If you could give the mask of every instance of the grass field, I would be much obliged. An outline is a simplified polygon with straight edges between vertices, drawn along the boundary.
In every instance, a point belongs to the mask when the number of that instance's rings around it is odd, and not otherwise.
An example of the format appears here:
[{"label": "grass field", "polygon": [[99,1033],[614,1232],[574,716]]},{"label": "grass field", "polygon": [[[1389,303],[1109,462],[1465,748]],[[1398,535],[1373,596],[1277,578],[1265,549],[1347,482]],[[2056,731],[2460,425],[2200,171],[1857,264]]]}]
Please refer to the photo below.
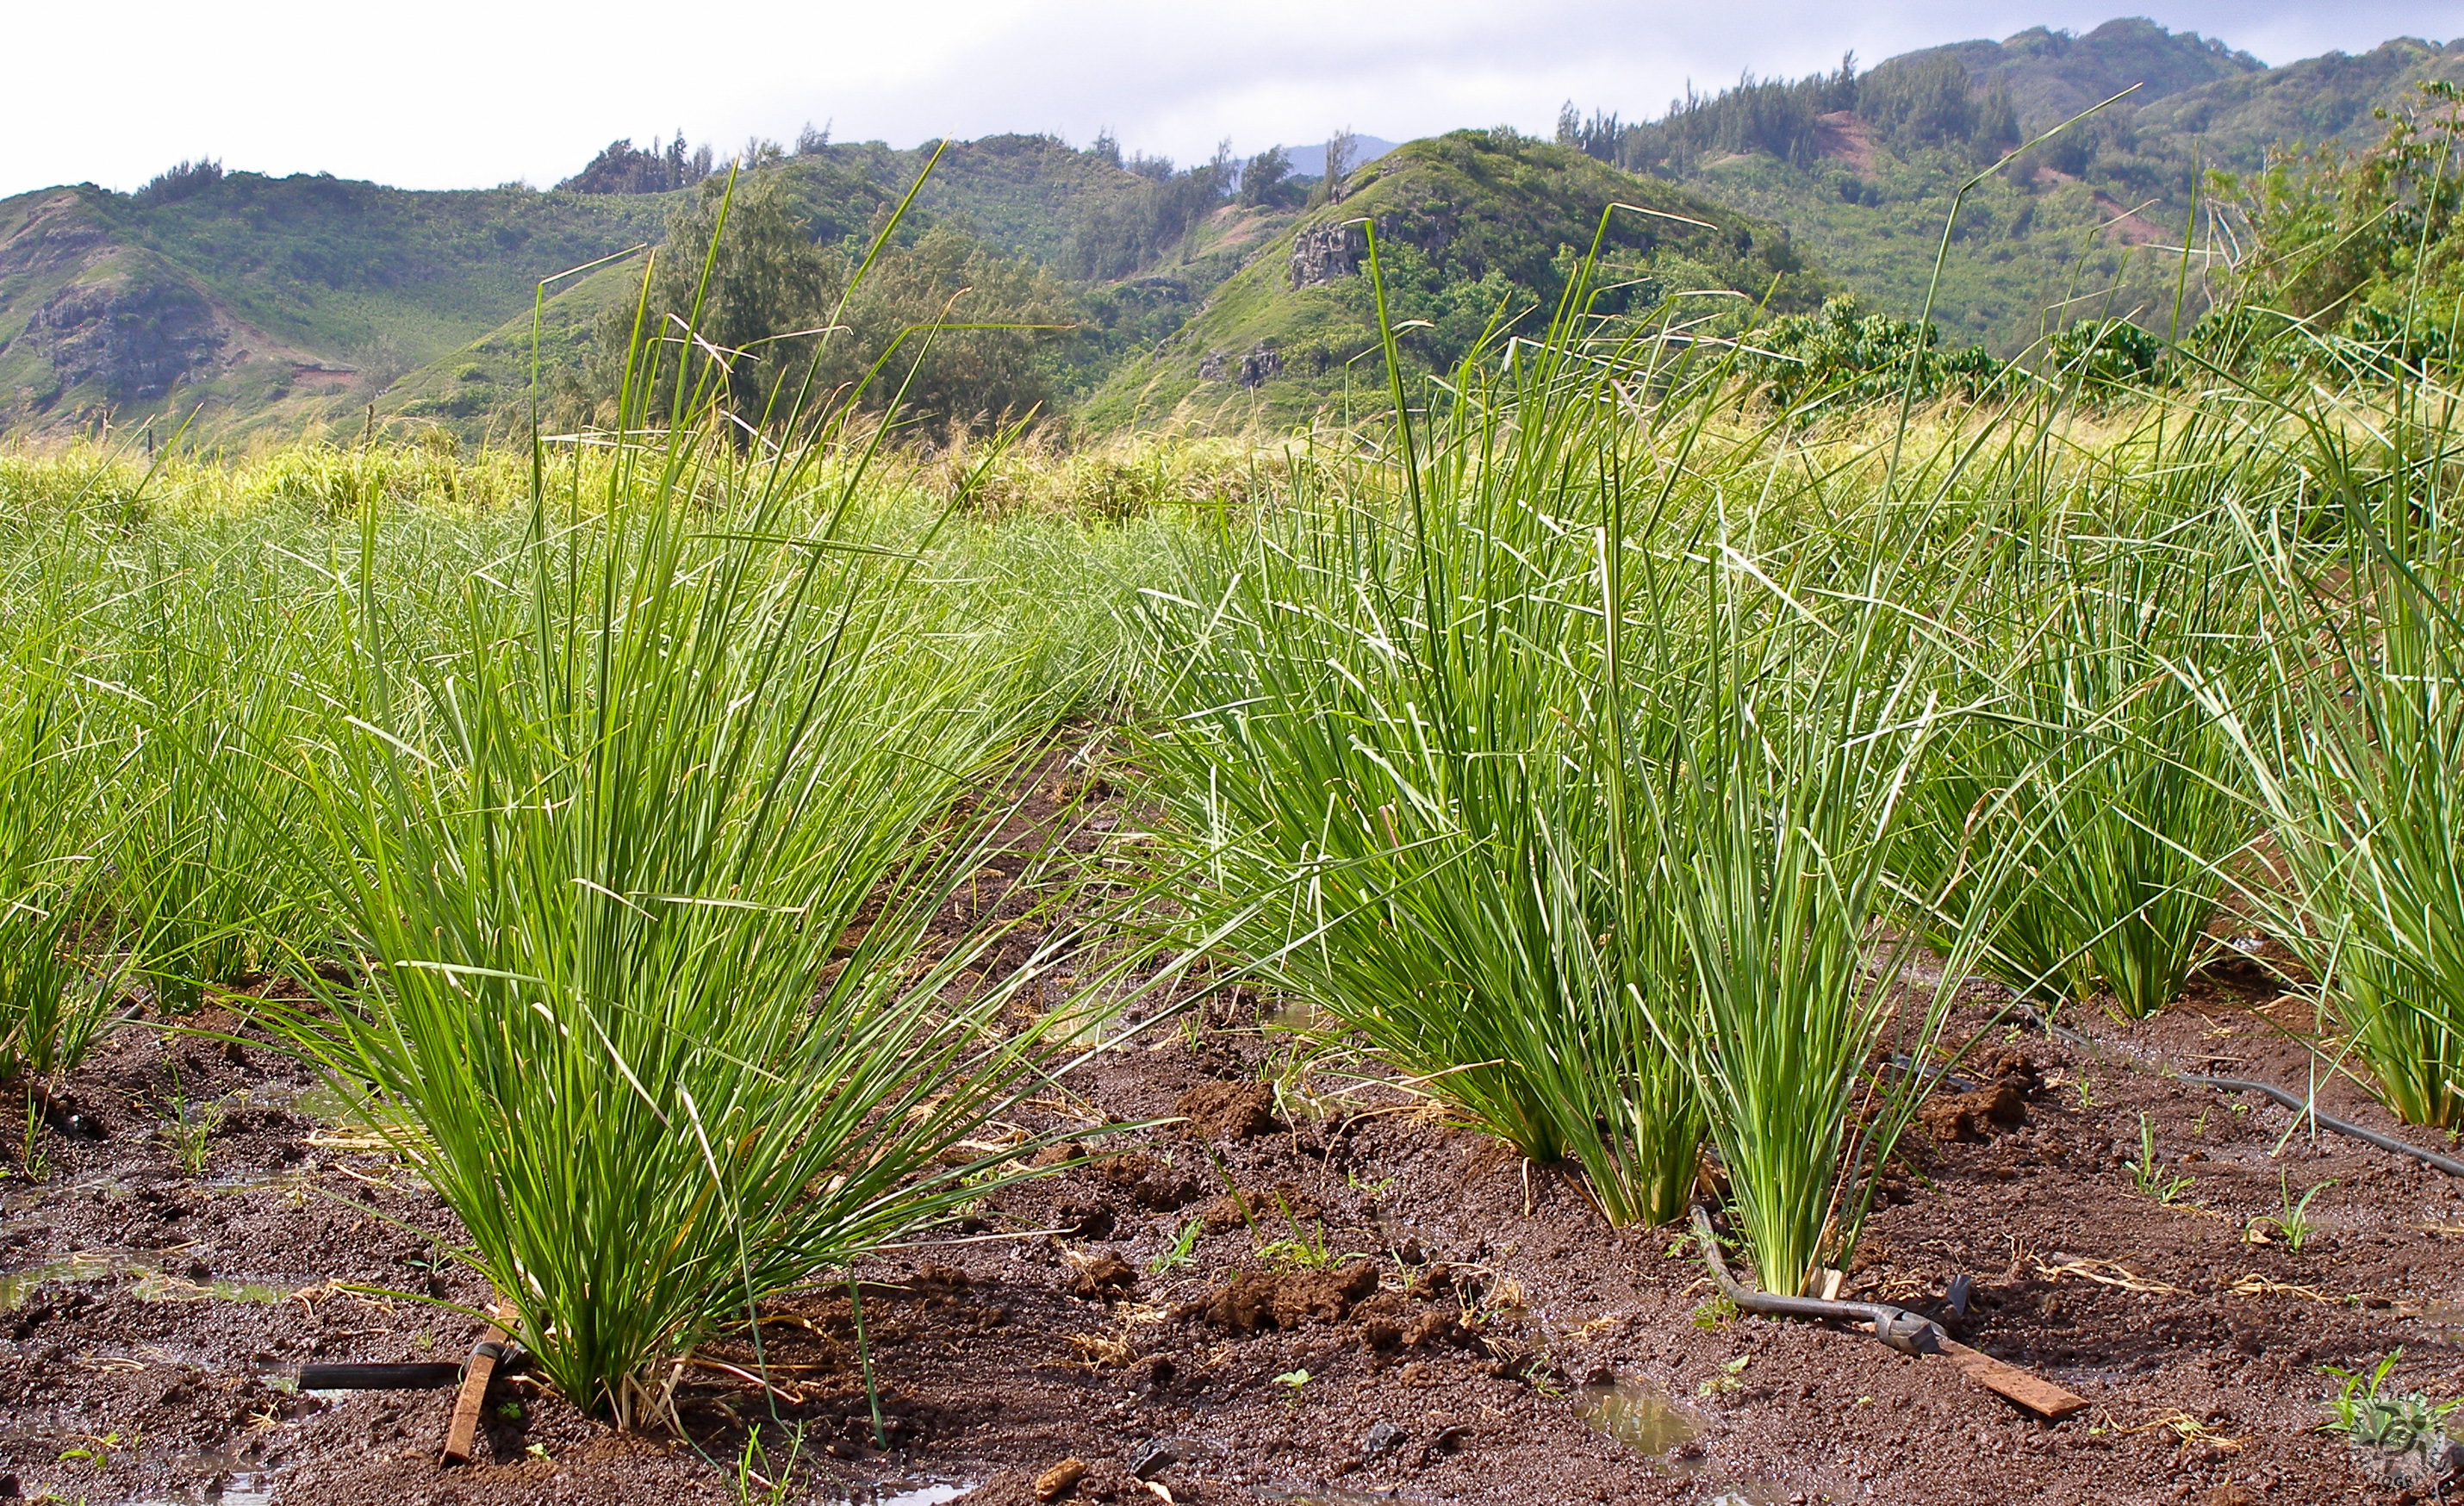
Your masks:
[{"label": "grass field", "polygon": [[[1973,975],[2058,1016],[2161,1012],[2198,969],[2255,937],[2309,1013],[2313,1051],[2426,1135],[2464,1120],[2464,634],[2457,630],[2459,424],[2438,380],[2263,391],[2229,384],[2095,411],[2051,384],[2005,406],[1795,417],[1741,406],[1716,360],[1647,344],[1595,351],[1564,338],[1460,378],[1404,423],[1304,442],[879,454],[844,431],[788,452],[657,428],[584,450],[288,449],[231,465],[73,450],[0,454],[0,1066],[26,1095],[17,1175],[43,1176],[42,1096],[111,1028],[168,1030],[267,973],[297,981],[291,1003],[247,1002],[451,1208],[512,1331],[561,1396],[622,1428],[664,1425],[681,1362],[774,1294],[827,1275],[1023,1174],[1047,1140],[985,1137],[1097,1042],[1130,986],[1163,987],[1189,959],[1320,1010],[1327,1052],[1419,1091],[1536,1163],[1566,1163],[1608,1226],[1669,1224],[1714,1185],[1756,1280],[1792,1295],[1850,1262],[1933,1073],[1962,1065],[1950,1020]],[[939,919],[998,847],[1017,773],[1092,723],[1113,727],[1148,833],[1133,864],[1051,858],[1034,876],[1053,927],[1022,953],[1000,919]]]}]

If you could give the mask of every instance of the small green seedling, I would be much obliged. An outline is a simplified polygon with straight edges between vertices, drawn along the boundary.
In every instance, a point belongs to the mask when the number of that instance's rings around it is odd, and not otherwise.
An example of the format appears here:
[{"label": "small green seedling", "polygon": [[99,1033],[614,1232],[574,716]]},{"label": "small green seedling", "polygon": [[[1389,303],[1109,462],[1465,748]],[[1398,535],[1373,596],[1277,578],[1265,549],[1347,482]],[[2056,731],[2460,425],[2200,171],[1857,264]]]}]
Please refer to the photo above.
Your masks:
[{"label": "small green seedling", "polygon": [[2311,1186],[2298,1202],[2292,1199],[2289,1190],[2289,1178],[2280,1171],[2279,1180],[2282,1210],[2277,1215],[2260,1215],[2251,1221],[2245,1236],[2250,1243],[2266,1243],[2267,1229],[2272,1228],[2290,1252],[2298,1254],[2313,1230],[2307,1216],[2307,1209],[2320,1191],[2336,1184],[2330,1179]]},{"label": "small green seedling", "polygon": [[1287,1387],[1287,1405],[1295,1406],[1299,1404],[1303,1389],[1312,1381],[1309,1372],[1304,1368],[1277,1375],[1272,1378],[1272,1384]]},{"label": "small green seedling", "polygon": [[783,1449],[784,1467],[774,1465],[759,1425],[750,1430],[737,1469],[736,1495],[741,1506],[785,1506],[795,1490],[795,1467],[801,1458],[806,1427],[799,1422],[787,1432]]},{"label": "small green seedling", "polygon": [[2401,1346],[2385,1357],[2366,1376],[2331,1365],[2321,1366],[2322,1372],[2341,1381],[2340,1389],[2321,1404],[2328,1414],[2320,1430],[2343,1434],[2355,1445],[2401,1451],[2439,1440],[2446,1418],[2464,1403],[2454,1399],[2435,1404],[2421,1392],[2389,1392],[2383,1387],[2404,1351]]},{"label": "small green seedling", "polygon": [[1371,1198],[1382,1198],[1397,1185],[1398,1178],[1390,1176],[1370,1181],[1363,1179],[1358,1170],[1354,1169],[1346,1172],[1347,1185],[1353,1190]]},{"label": "small green seedling", "polygon": [[162,1131],[183,1173],[191,1178],[201,1176],[208,1166],[211,1137],[220,1129],[228,1111],[228,1100],[223,1098],[195,1102],[174,1093],[165,1103],[168,1118]]},{"label": "small green seedling", "polygon": [[1174,1245],[1149,1263],[1148,1270],[1157,1273],[1194,1264],[1194,1246],[1203,1228],[1203,1220],[1193,1218],[1178,1230]]},{"label": "small green seedling", "polygon": [[1306,1229],[1280,1193],[1275,1193],[1275,1202],[1289,1230],[1289,1236],[1259,1245],[1257,1255],[1271,1267],[1282,1269],[1319,1270],[1368,1256],[1360,1251],[1336,1252],[1326,1242],[1323,1226],[1313,1223]]},{"label": "small green seedling", "polygon": [[1736,1391],[1741,1385],[1740,1377],[1750,1362],[1751,1355],[1741,1355],[1722,1365],[1720,1371],[1698,1385],[1698,1396],[1709,1398]]},{"label": "small green seedling", "polygon": [[2143,1157],[2129,1167],[2134,1183],[2141,1193],[2154,1198],[2161,1204],[2169,1206],[2195,1181],[2191,1176],[2167,1176],[2156,1157],[2152,1127],[2145,1112],[2139,1116]]},{"label": "small green seedling", "polygon": [[85,1435],[85,1447],[74,1447],[64,1451],[57,1456],[61,1463],[79,1462],[91,1463],[98,1468],[108,1468],[111,1456],[115,1451],[136,1447],[136,1435],[124,1439],[121,1432],[114,1430],[102,1435]]}]

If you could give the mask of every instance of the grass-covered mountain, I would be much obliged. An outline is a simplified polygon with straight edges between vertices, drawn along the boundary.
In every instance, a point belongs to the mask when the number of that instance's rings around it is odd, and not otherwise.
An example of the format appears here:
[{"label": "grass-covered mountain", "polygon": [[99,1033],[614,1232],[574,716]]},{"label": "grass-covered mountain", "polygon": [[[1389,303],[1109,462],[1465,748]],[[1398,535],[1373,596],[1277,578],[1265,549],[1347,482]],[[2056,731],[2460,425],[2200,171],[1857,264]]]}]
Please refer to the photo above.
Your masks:
[{"label": "grass-covered mountain", "polygon": [[[1461,353],[1489,323],[1538,318],[1610,201],[1648,205],[1681,219],[1619,215],[1608,247],[1630,302],[1670,291],[1728,288],[1793,309],[1837,292],[1903,319],[1920,310],[1955,187],[2041,128],[2136,83],[2130,97],[1985,179],[1962,206],[1933,312],[1947,341],[2013,355],[2082,314],[2125,314],[2161,336],[2203,307],[2239,207],[2203,170],[2251,175],[2291,144],[2364,146],[2427,80],[2464,78],[2464,44],[2409,40],[2269,68],[2220,42],[2123,19],[2077,36],[2038,28],[2000,41],[1964,41],[1799,80],[1749,81],[1638,122],[1568,109],[1553,144],[1498,132],[1459,132],[1385,151],[1342,180],[1265,174],[1313,166],[1305,150],[1190,166],[1024,134],[950,144],[917,195],[913,221],[953,265],[950,235],[969,236],[1068,332],[1034,336],[1035,401],[1100,427],[1162,421],[1289,423],[1325,411],[1376,378],[1358,219],[1375,223],[1406,355],[1433,367]],[[539,278],[662,236],[697,203],[710,154],[616,144],[559,188],[415,192],[319,176],[280,178],[185,165],[132,195],[75,185],[0,200],[0,434],[74,432],[188,418],[205,440],[356,432],[370,420],[446,426],[467,436],[508,432],[529,416],[533,299]],[[792,148],[756,148],[743,168],[789,204],[816,246],[859,244],[921,173],[934,151],[807,137]],[[558,285],[543,313],[540,366],[564,413],[585,415],[611,310],[639,284],[639,259]]]},{"label": "grass-covered mountain", "polygon": [[1404,357],[1430,369],[1451,365],[1486,332],[1508,334],[1546,323],[1577,256],[1589,248],[1610,205],[1639,206],[1610,214],[1602,253],[1617,289],[1599,306],[1602,313],[1653,306],[1667,293],[1724,289],[1787,311],[1818,305],[1828,286],[1784,231],[1691,192],[1609,168],[1568,147],[1496,130],[1461,132],[1402,144],[1353,175],[1341,201],[1319,204],[1288,221],[1228,205],[1205,226],[1219,255],[1237,247],[1241,264],[1190,321],[1152,351],[1124,363],[1087,406],[1087,420],[1100,428],[1169,424],[1284,426],[1344,406],[1347,392],[1359,391],[1363,409],[1376,405],[1385,386],[1364,222],[1375,228],[1388,307]]},{"label": "grass-covered mountain", "polygon": [[2126,18],[2077,36],[2036,28],[2000,42],[1969,41],[1901,55],[1868,71],[1755,82],[1674,103],[1660,119],[1630,124],[1613,114],[1566,112],[1559,138],[1604,161],[1680,183],[1790,228],[1841,283],[1881,311],[1907,318],[1920,310],[1958,185],[2026,139],[2135,84],[2133,93],[1980,184],[1962,207],[1933,315],[1947,340],[2012,355],[2083,313],[2128,315],[2161,335],[2171,330],[2178,288],[2185,316],[2195,317],[2213,279],[2207,256],[2192,257],[2186,279],[2179,246],[2224,248],[2210,216],[2233,208],[2217,194],[2208,169],[2247,175],[2288,145],[2364,147],[2381,134],[2372,110],[2407,106],[2424,80],[2464,78],[2464,44],[2395,39],[2359,57],[2334,54],[2271,69],[2219,42]]},{"label": "grass-covered mountain", "polygon": [[362,407],[400,377],[527,305],[538,278],[655,234],[660,210],[651,203],[518,189],[414,192],[313,175],[284,178],[192,169],[148,194],[122,195],[82,185],[0,200],[0,432],[89,429],[110,414],[124,424],[197,409],[202,431],[230,438],[264,426],[294,430]]},{"label": "grass-covered mountain", "polygon": [[[279,434],[358,432],[372,403],[380,420],[404,414],[472,430],[512,411],[515,391],[527,384],[533,302],[539,279],[661,236],[669,216],[694,189],[601,193],[517,187],[428,193],[307,174],[279,178],[184,165],[134,195],[80,185],[0,199],[0,432],[42,433],[193,421],[192,432],[221,443]],[[958,224],[1008,253],[1044,263],[1155,255],[1155,167],[1026,135],[953,144],[917,198],[921,220]],[[794,179],[817,236],[857,233],[903,195],[933,152],[819,143],[805,154],[779,154],[757,170]],[[599,309],[619,292],[624,272],[561,283],[548,302],[549,365],[574,360]]]}]

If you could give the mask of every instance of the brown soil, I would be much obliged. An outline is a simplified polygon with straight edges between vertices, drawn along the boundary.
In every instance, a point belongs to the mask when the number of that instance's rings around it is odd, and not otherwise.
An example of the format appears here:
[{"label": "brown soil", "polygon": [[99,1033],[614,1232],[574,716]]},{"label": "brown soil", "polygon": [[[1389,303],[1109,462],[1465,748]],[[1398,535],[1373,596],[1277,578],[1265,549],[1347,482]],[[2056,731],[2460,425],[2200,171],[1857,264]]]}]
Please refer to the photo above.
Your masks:
[{"label": "brown soil", "polygon": [[[794,1428],[805,1446],[783,1500],[963,1499],[975,1506],[1033,1502],[1067,1459],[1087,1466],[1063,1499],[1178,1502],[1920,1501],[2063,1503],[2389,1501],[2317,1427],[2327,1364],[2362,1369],[2401,1344],[2401,1385],[2464,1391],[2464,1185],[2369,1147],[2292,1135],[2288,1114],[1993,1028],[1909,1141],[1894,1201],[1875,1217],[1844,1294],[1938,1314],[1965,1342],[2080,1392],[2089,1408],[2049,1425],[1977,1388],[1945,1361],[1911,1359],[1837,1328],[1722,1316],[1687,1243],[1666,1230],[1611,1229],[1560,1168],[1529,1165],[1389,1089],[1316,1101],[1254,997],[1185,1035],[1170,1025],[1101,1053],[1023,1122],[1030,1130],[1177,1120],[1111,1136],[979,1208],[967,1240],[886,1253],[859,1272],[881,1416],[875,1431],[844,1283],[770,1302],[759,1326],[696,1357],[680,1440],[615,1435],[517,1374],[492,1390],[475,1464],[439,1465],[450,1393],[296,1393],[300,1362],[458,1360],[475,1337],[473,1320],[422,1299],[477,1304],[484,1292],[442,1256],[456,1226],[404,1166],[301,1112],[302,1077],[273,1051],[121,1030],[58,1095],[47,1179],[11,1193],[1,1241],[0,1360],[0,1494],[94,1502],[737,1502],[749,1428],[761,1427],[760,1478],[785,1472]],[[2118,1053],[2301,1083],[2308,1058],[2264,1013],[2266,990],[2221,974],[2170,1014],[2138,1027],[2090,1026]],[[171,1095],[230,1101],[202,1177],[183,1175],[160,1128]],[[2246,1239],[2253,1218],[2282,1210],[2281,1180],[2295,1193],[2324,1180],[2302,1248]],[[2167,1206],[2133,1185],[2142,1115],[2181,1187]],[[2329,1082],[2330,1110],[2393,1128],[2359,1091]],[[1949,1315],[1948,1282],[1972,1278],[1968,1316]]]},{"label": "brown soil", "polygon": [[1844,162],[1858,176],[1870,180],[1875,177],[1876,131],[1870,123],[1851,111],[1833,111],[1817,117],[1815,145],[1819,157]]}]

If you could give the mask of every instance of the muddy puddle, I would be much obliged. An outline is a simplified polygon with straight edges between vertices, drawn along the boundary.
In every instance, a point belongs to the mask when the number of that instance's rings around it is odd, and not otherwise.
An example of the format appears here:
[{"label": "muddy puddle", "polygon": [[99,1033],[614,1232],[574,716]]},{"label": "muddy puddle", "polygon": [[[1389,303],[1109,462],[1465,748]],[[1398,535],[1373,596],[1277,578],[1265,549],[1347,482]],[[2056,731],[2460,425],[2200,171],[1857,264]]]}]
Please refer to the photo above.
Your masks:
[{"label": "muddy puddle", "polygon": [[22,1307],[32,1294],[45,1285],[77,1285],[127,1279],[131,1297],[143,1302],[182,1302],[209,1300],[269,1304],[283,1301],[287,1293],[266,1284],[211,1277],[199,1279],[158,1264],[156,1255],[120,1250],[88,1250],[0,1273],[0,1313]]},{"label": "muddy puddle", "polygon": [[[1574,1394],[1575,1414],[1587,1426],[1650,1459],[1654,1468],[1681,1478],[1693,1479],[1705,1473],[1710,1465],[1699,1443],[1705,1431],[1700,1420],[1658,1387],[1635,1379],[1578,1386]],[[1706,1499],[1706,1506],[1774,1506],[1786,1494],[1765,1481],[1750,1479],[1741,1483],[1725,1485]]]},{"label": "muddy puddle", "polygon": [[846,1506],[939,1506],[957,1499],[975,1488],[978,1482],[926,1482],[895,1481],[873,1487],[854,1490],[840,1499]]}]

